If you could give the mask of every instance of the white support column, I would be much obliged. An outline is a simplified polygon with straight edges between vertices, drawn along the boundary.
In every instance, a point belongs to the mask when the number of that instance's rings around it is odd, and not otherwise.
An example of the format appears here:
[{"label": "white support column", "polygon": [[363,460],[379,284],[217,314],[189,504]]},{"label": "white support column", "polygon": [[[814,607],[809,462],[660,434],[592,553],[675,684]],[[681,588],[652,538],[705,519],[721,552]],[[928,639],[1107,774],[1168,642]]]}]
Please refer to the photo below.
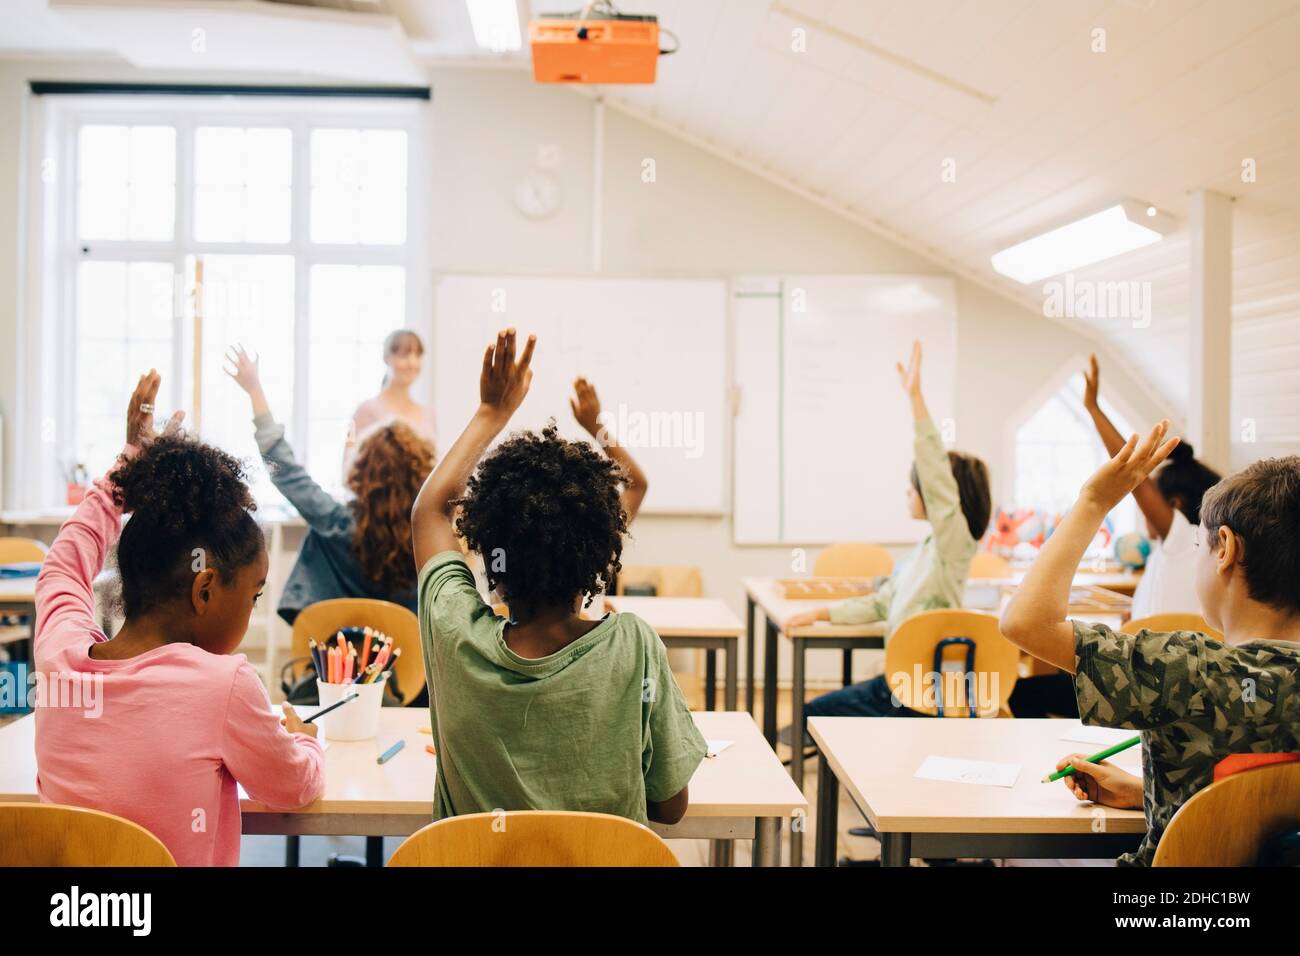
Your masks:
[{"label": "white support column", "polygon": [[1190,287],[1189,324],[1190,347],[1188,368],[1189,384],[1188,430],[1187,439],[1194,444],[1198,457],[1222,473],[1230,472],[1233,428],[1231,417],[1232,379],[1232,198],[1215,192],[1200,190],[1191,194],[1189,221],[1189,271]]}]

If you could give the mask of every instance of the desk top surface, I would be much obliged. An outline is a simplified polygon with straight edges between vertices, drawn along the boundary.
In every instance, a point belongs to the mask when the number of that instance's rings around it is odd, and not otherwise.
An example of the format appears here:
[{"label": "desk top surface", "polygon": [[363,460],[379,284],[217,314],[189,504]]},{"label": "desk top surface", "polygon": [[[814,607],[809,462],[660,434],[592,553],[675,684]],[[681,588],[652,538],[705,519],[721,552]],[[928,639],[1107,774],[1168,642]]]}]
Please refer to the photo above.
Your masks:
[{"label": "desk top surface", "polygon": [[[1144,833],[1147,826],[1142,811],[1112,809],[1077,801],[1062,782],[1042,783],[1041,778],[1054,770],[1058,759],[1071,753],[1100,751],[1103,745],[1061,738],[1082,726],[1077,720],[1027,719],[956,719],[811,717],[807,727],[842,784],[880,832],[993,833],[1080,833],[1094,831],[1096,819],[1103,819],[1106,833]],[[1013,788],[916,778],[915,773],[928,756],[1020,764],[1020,770]],[[1140,775],[1140,748],[1133,748],[1112,759],[1121,766]]]}]

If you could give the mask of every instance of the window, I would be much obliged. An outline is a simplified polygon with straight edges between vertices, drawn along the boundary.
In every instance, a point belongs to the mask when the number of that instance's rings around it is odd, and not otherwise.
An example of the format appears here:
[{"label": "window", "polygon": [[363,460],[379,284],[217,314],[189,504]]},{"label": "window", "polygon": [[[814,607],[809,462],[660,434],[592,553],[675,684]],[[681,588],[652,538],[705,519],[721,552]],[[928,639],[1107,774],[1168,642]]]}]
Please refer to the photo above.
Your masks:
[{"label": "window", "polygon": [[[1108,457],[1090,417],[1082,405],[1082,377],[1074,375],[1017,429],[1015,436],[1014,502],[1016,509],[1031,509],[1050,516],[1063,514],[1073,505],[1083,484]],[[1136,505],[1129,495],[1109,515],[1111,537],[1138,529]],[[1127,421],[1103,397],[1101,401],[1103,409],[1123,435],[1132,431]],[[1104,547],[1107,539],[1099,537],[1088,553],[1089,558],[1109,548]]]},{"label": "window", "polygon": [[[73,355],[72,374],[42,377],[26,394],[58,423],[59,441],[45,443],[62,460],[46,463],[68,474],[80,463],[93,476],[104,473],[121,447],[124,405],[138,374],[152,366],[165,378],[157,417],[182,406],[202,437],[247,460],[260,502],[279,501],[257,456],[247,399],[221,370],[227,347],[240,342],[260,356],[262,377],[275,417],[286,426],[296,453],[325,487],[341,492],[342,457],[352,410],[382,385],[382,339],[394,328],[416,326],[421,310],[412,293],[413,263],[419,261],[407,168],[420,115],[415,104],[383,102],[340,112],[337,102],[188,98],[118,101],[96,96],[51,104],[46,138],[72,175],[43,194],[56,238],[49,248],[46,309],[65,318],[51,323],[40,354]],[[25,496],[34,507],[61,503],[62,489],[48,480]]]}]

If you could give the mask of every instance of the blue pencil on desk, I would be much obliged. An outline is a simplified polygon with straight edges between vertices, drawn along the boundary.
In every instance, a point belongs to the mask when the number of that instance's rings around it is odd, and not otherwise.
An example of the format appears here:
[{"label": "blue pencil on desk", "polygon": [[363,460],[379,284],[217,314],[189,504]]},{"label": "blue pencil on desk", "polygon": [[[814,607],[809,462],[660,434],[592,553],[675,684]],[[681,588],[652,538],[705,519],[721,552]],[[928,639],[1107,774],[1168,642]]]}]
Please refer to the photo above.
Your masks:
[{"label": "blue pencil on desk", "polygon": [[400,739],[395,743],[391,747],[378,757],[377,764],[383,764],[400,751],[405,745],[405,739]]}]

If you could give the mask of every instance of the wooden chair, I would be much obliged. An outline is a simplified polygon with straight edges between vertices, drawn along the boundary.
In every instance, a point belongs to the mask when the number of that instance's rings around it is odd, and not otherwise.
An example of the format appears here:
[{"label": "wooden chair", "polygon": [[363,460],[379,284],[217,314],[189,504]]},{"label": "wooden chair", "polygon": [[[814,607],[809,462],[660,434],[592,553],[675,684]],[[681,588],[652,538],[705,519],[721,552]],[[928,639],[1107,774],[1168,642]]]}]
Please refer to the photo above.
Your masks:
[{"label": "wooden chair", "polygon": [[394,650],[401,649],[402,653],[393,668],[403,704],[413,701],[426,685],[418,617],[405,607],[383,600],[360,598],[340,598],[317,602],[302,609],[294,620],[291,645],[294,658],[309,658],[309,639],[323,640],[330,639],[342,628],[350,626],[369,626],[392,637]]},{"label": "wooden chair", "polygon": [[[988,690],[991,699],[968,700],[967,680],[942,680],[942,717],[997,716],[1008,712],[1007,703],[1018,676],[1019,650],[1000,633],[997,616],[972,611],[943,609],[923,612],[906,619],[888,640],[885,649],[885,676],[892,690],[911,688],[912,694],[896,694],[908,708],[931,716],[939,716],[938,700],[927,705],[926,687],[914,687],[918,673],[924,676],[939,670],[935,665],[936,650],[940,651],[942,664],[959,664],[962,675],[972,672],[967,667],[969,651],[974,651],[975,690],[978,695]],[[982,675],[987,675],[988,685],[982,686]]]},{"label": "wooden chair", "polygon": [[158,838],[136,823],[108,813],[79,807],[27,802],[23,803],[0,803],[0,865],[26,867],[175,867],[176,863],[170,852]]},{"label": "wooden chair", "polygon": [[969,573],[969,578],[986,579],[1003,579],[1012,577],[1012,571],[1010,563],[1005,557],[989,552],[978,552],[972,560]]},{"label": "wooden chair", "polygon": [[27,562],[43,562],[47,550],[46,546],[37,540],[17,537],[0,537],[0,564]]},{"label": "wooden chair", "polygon": [[443,819],[426,826],[405,840],[396,850],[386,865],[407,867],[675,867],[680,864],[665,842],[649,828],[626,818],[598,813],[558,811],[518,811],[471,814]]},{"label": "wooden chair", "polygon": [[892,573],[894,562],[888,551],[879,545],[864,543],[838,543],[827,546],[816,558],[812,572],[813,576],[869,577],[886,576]]},{"label": "wooden chair", "polygon": [[1224,634],[1210,627],[1200,615],[1185,613],[1168,613],[1152,615],[1139,619],[1132,619],[1122,624],[1121,631],[1130,634],[1136,634],[1139,630],[1146,629],[1157,632],[1190,631],[1202,633],[1220,641],[1224,641]]},{"label": "wooden chair", "polygon": [[1153,866],[1183,866],[1239,867],[1255,865],[1265,842],[1277,834],[1300,827],[1300,762],[1286,762],[1257,767],[1221,779],[1193,795],[1174,815],[1158,843],[1153,861]]},{"label": "wooden chair", "polygon": [[[817,577],[868,577],[887,576],[892,573],[894,562],[892,557],[886,549],[876,544],[848,542],[828,545],[815,559],[812,574]],[[842,650],[842,685],[847,686],[852,683],[852,649],[847,648]]]}]

